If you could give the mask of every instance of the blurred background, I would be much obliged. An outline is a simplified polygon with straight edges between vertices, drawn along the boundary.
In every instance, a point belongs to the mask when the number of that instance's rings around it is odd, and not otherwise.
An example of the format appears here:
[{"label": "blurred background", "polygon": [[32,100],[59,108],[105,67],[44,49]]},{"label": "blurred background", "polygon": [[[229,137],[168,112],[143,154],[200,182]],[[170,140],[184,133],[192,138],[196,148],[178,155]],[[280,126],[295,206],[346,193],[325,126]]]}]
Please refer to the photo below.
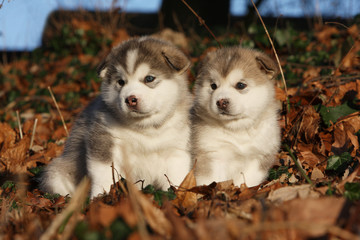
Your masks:
[{"label": "blurred background", "polygon": [[[2,0],[2,5],[0,9],[0,51],[31,51],[41,46],[44,37],[48,34],[44,31],[59,30],[53,25],[63,25],[71,15],[78,17],[86,12],[98,13],[97,20],[101,20],[102,24],[110,24],[105,18],[111,18],[111,27],[127,26],[132,34],[147,34],[167,26],[182,31],[187,28],[198,24],[196,19],[180,0],[78,0]],[[263,17],[281,22],[291,19],[298,23],[303,23],[302,27],[310,27],[312,19],[316,18],[344,20],[353,18],[360,13],[360,1],[353,0],[255,0],[260,13]],[[249,23],[254,15],[254,10],[250,0],[189,0],[188,2],[201,17],[205,20],[208,25],[224,25],[229,26],[241,21]]]}]

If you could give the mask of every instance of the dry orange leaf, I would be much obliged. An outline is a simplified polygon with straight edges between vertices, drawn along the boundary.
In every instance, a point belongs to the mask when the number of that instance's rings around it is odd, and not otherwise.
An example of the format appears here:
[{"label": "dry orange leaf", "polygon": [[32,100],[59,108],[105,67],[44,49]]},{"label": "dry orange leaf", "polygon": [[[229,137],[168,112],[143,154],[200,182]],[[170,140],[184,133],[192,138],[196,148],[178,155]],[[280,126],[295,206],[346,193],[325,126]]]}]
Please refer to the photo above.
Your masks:
[{"label": "dry orange leaf", "polygon": [[180,209],[181,209],[186,212],[190,211],[196,206],[197,200],[197,194],[193,192],[187,191],[190,189],[196,186],[196,181],[194,173],[194,167],[187,175],[176,191],[176,194],[177,198],[173,200],[173,204]]},{"label": "dry orange leaf", "polygon": [[8,148],[3,151],[0,152],[0,156],[4,164],[5,164],[6,170],[12,173],[26,173],[28,167],[33,167],[37,165],[33,162],[28,162],[25,160],[27,155],[27,152],[29,148],[30,144],[30,137],[26,136],[18,142],[15,146],[11,147]]},{"label": "dry orange leaf", "polygon": [[307,229],[306,233],[312,237],[318,237],[324,235],[327,231],[328,227],[334,225],[339,215],[345,201],[345,199],[341,198],[327,198],[311,199],[307,198],[306,201],[303,199],[296,199],[289,202],[285,204],[288,214],[288,221],[294,222],[305,223],[311,223],[312,227]]},{"label": "dry orange leaf", "polygon": [[15,143],[16,137],[16,133],[11,127],[9,124],[0,122],[0,146],[2,146],[0,149],[2,151],[3,151],[10,147],[13,147]]}]

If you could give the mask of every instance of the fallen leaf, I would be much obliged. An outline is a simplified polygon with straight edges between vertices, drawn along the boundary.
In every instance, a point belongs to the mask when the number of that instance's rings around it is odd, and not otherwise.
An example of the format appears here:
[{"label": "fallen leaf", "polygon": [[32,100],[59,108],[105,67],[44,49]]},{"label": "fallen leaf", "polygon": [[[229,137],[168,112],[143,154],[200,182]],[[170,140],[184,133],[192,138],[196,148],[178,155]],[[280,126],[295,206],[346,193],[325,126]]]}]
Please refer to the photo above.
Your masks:
[{"label": "fallen leaf", "polygon": [[299,197],[299,198],[303,199],[308,198],[315,198],[319,197],[319,193],[315,192],[309,184],[302,184],[304,185],[293,186],[289,186],[277,189],[273,191],[270,191],[268,198],[270,201],[275,202],[283,202],[291,200]]},{"label": "fallen leaf", "polygon": [[36,166],[37,165],[33,162],[29,162],[25,161],[30,144],[30,139],[28,136],[24,136],[24,138],[19,141],[15,146],[8,148],[4,151],[0,151],[0,156],[5,164],[6,168],[6,170],[10,172],[11,173],[26,173],[28,168]]},{"label": "fallen leaf", "polygon": [[311,180],[314,180],[321,179],[325,177],[321,170],[316,167],[312,170],[311,175]]},{"label": "fallen leaf", "polygon": [[337,34],[339,34],[339,30],[335,27],[323,25],[325,26],[319,31],[319,30],[315,32],[315,35],[320,42],[326,44],[330,44],[331,36]]},{"label": "fallen leaf", "polygon": [[318,237],[324,235],[327,231],[329,227],[335,224],[338,217],[345,201],[345,199],[339,198],[320,198],[316,199],[312,198],[307,198],[305,202],[304,199],[295,199],[284,204],[284,206],[287,210],[288,214],[288,221],[292,222],[307,223],[311,223],[312,227],[305,230],[308,236],[314,237]]},{"label": "fallen leaf", "polygon": [[293,184],[299,181],[294,174],[292,174],[288,181],[290,181],[288,182]]},{"label": "fallen leaf", "polygon": [[11,127],[9,124],[0,122],[0,130],[1,128],[0,135],[0,150],[3,151],[9,148],[9,147],[13,147],[15,145],[16,137],[16,133]]},{"label": "fallen leaf", "polygon": [[312,151],[308,149],[309,150],[301,150],[300,152],[300,156],[299,158],[302,164],[310,166],[312,168],[316,166],[320,161],[319,157],[315,155]]},{"label": "fallen leaf", "polygon": [[320,117],[319,113],[316,112],[313,106],[309,106],[305,107],[303,116],[302,120],[302,124],[300,129],[299,134],[303,135],[307,143],[313,143],[315,139],[315,135],[319,134],[318,133],[319,126],[320,122]]},{"label": "fallen leaf", "polygon": [[174,205],[183,211],[187,213],[194,209],[197,203],[197,194],[191,191],[189,191],[190,189],[196,186],[196,181],[194,173],[194,167],[187,175],[176,191],[175,193],[177,197],[172,201]]},{"label": "fallen leaf", "polygon": [[[146,221],[153,230],[162,236],[168,237],[171,236],[172,229],[172,225],[161,210],[153,205],[151,201],[143,194],[134,187],[136,186],[130,185],[132,186],[128,186],[129,190],[129,194],[131,194],[131,198],[132,204],[137,204],[133,202],[136,201],[138,205],[139,205],[144,216],[146,220]],[[132,190],[129,189],[132,188]]]}]

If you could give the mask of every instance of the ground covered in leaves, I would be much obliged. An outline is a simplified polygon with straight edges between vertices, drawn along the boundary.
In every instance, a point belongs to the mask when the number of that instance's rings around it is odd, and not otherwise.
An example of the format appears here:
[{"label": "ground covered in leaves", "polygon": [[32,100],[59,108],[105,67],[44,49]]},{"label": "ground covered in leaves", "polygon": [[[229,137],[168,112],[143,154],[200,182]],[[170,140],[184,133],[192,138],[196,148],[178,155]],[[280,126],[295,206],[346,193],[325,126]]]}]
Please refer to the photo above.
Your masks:
[{"label": "ground covered in leaves", "polygon": [[[284,29],[270,29],[280,59],[287,85],[287,93],[280,77],[277,86],[277,97],[282,103],[283,108],[280,120],[282,128],[282,147],[275,165],[270,171],[268,180],[259,188],[235,187],[231,181],[212,184],[208,186],[196,186],[192,171],[180,186],[171,186],[168,191],[158,191],[151,186],[146,187],[140,193],[124,180],[115,184],[109,194],[90,201],[87,197],[89,182],[84,179],[73,198],[45,193],[38,190],[37,179],[42,168],[62,152],[67,135],[76,115],[99,91],[99,80],[96,74],[96,66],[113,46],[129,37],[125,29],[110,30],[93,21],[74,20],[66,25],[39,49],[14,61],[0,64],[0,239],[69,239],[160,239],[164,238],[181,239],[360,239],[360,174],[359,170],[360,104],[360,25],[355,23],[346,26],[337,24],[316,25],[311,31],[299,31],[289,26]],[[260,49],[273,56],[269,42],[260,24],[253,24],[242,34],[235,28],[230,31],[217,33],[218,39],[223,46],[239,44]],[[194,67],[205,52],[217,47],[216,41],[201,35],[188,38],[181,34],[165,30],[160,35],[173,40],[191,56]],[[191,88],[195,73],[195,66],[189,76]]]}]

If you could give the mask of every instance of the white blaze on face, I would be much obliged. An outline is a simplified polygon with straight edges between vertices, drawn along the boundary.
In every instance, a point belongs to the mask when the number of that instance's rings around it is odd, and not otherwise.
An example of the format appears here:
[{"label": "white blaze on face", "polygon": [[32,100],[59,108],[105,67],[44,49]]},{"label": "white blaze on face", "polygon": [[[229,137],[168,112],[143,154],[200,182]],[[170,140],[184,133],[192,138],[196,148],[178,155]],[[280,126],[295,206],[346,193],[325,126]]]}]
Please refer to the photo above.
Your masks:
[{"label": "white blaze on face", "polygon": [[[226,77],[222,77],[216,70],[211,70],[209,79],[200,90],[200,95],[199,100],[209,111],[214,117],[222,119],[234,118],[234,120],[238,118],[248,118],[252,119],[256,118],[258,114],[265,110],[271,94],[269,92],[271,88],[270,84],[262,83],[260,85],[256,79],[247,78],[241,69],[233,69]],[[216,102],[222,99],[225,99],[229,101],[229,105],[225,112],[229,115],[222,115],[223,111],[218,108]],[[235,85],[239,82],[245,83],[248,86],[244,89],[237,89]],[[213,91],[210,86],[214,82],[218,87]]]},{"label": "white blaze on face", "polygon": [[237,82],[238,83],[239,81],[243,81],[243,71],[239,69],[233,69],[224,79],[222,76],[218,85],[218,90],[214,91],[212,99],[211,106],[212,111],[216,114],[220,114],[221,111],[218,109],[217,105],[217,101],[220,101],[221,99],[225,99],[229,101],[229,105],[227,110],[229,115],[238,115],[241,111],[238,101],[241,96],[239,96],[245,94],[234,88]]},{"label": "white blaze on face", "polygon": [[135,50],[131,50],[127,52],[126,61],[127,72],[130,74],[132,74],[134,72],[135,64],[137,59],[138,53],[138,49],[133,49]]},{"label": "white blaze on face", "polygon": [[152,103],[154,98],[156,98],[154,91],[144,84],[144,80],[145,76],[149,75],[150,71],[150,67],[148,64],[142,63],[127,77],[128,81],[123,88],[120,93],[122,108],[127,111],[132,112],[132,110],[128,108],[125,102],[125,99],[130,96],[136,96],[138,105],[137,111],[138,113],[147,114],[155,110]]}]

